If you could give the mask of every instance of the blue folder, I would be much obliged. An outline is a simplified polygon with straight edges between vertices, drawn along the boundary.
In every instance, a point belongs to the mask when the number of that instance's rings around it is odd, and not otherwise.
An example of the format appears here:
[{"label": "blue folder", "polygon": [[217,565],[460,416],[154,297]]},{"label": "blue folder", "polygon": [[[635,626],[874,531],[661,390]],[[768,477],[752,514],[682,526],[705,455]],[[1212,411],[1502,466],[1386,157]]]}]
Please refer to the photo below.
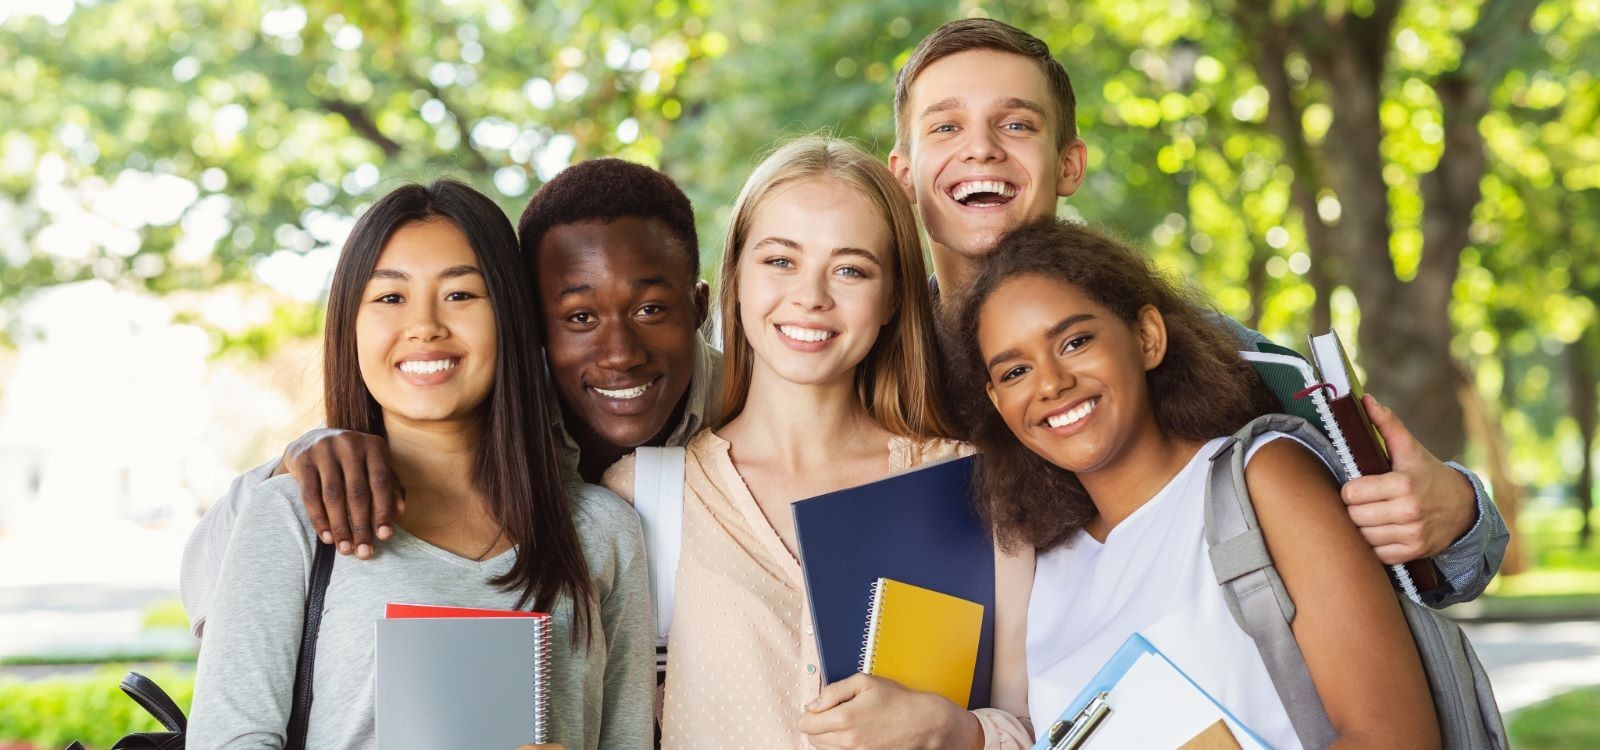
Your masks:
[{"label": "blue folder", "polygon": [[[1198,691],[1209,699],[1235,726],[1229,728],[1242,730],[1261,747],[1270,747],[1267,743],[1244,726],[1233,713],[1219,703],[1164,654],[1141,635],[1134,632],[1068,705],[1057,719],[1069,721],[1082,712],[1100,692],[1111,692],[1131,667],[1145,654],[1154,654],[1166,662]],[[1030,750],[1050,750],[1051,744],[1047,733],[1043,733]]]},{"label": "blue folder", "polygon": [[989,707],[993,665],[994,601],[994,544],[969,503],[974,459],[969,457],[924,467],[879,481],[793,503],[799,551],[826,683],[836,682],[857,672],[866,627],[872,585],[878,577],[889,578],[976,602],[985,608],[969,708]]}]

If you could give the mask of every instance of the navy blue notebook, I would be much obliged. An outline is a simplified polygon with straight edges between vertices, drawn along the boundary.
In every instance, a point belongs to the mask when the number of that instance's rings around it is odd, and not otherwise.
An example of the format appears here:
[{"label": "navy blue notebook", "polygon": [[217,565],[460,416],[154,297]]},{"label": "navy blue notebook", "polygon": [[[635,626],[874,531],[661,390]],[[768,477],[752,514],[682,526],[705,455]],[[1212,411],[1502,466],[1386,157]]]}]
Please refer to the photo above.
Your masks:
[{"label": "navy blue notebook", "polygon": [[873,584],[881,576],[982,604],[983,619],[969,708],[990,707],[994,638],[994,547],[968,501],[975,459],[969,457],[924,467],[880,481],[793,503],[798,545],[826,682],[831,683],[857,673]]}]

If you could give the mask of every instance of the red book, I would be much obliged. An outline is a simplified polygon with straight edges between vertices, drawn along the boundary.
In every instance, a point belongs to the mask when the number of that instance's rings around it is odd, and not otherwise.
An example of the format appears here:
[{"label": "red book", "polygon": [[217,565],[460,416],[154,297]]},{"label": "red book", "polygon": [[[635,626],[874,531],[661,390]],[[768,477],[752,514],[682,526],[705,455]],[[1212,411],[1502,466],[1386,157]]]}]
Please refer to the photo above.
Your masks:
[{"label": "red book", "polygon": [[446,618],[513,617],[529,617],[540,618],[549,616],[543,613],[432,605],[396,603],[386,604],[385,618],[390,619]]}]

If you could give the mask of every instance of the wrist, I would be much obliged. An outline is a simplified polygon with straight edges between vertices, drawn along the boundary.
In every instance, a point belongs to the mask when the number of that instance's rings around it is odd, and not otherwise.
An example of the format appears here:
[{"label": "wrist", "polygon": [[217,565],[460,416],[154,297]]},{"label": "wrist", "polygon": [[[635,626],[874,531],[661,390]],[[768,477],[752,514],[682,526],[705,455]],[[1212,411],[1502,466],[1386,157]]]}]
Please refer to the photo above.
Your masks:
[{"label": "wrist", "polygon": [[982,724],[974,713],[963,709],[949,701],[939,698],[949,712],[947,716],[946,730],[935,746],[939,748],[960,748],[974,750],[981,750],[984,746],[984,736]]}]

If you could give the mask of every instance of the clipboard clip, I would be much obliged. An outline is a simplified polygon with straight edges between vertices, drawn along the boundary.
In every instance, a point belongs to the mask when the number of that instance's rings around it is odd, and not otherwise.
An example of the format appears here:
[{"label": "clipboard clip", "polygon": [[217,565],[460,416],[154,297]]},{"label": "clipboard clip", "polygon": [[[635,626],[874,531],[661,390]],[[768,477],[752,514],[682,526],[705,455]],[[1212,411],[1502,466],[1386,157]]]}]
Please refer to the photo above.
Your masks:
[{"label": "clipboard clip", "polygon": [[1076,750],[1082,746],[1112,711],[1109,701],[1109,693],[1101,690],[1084,708],[1070,720],[1058,720],[1050,728],[1048,735],[1050,742],[1050,750]]}]

